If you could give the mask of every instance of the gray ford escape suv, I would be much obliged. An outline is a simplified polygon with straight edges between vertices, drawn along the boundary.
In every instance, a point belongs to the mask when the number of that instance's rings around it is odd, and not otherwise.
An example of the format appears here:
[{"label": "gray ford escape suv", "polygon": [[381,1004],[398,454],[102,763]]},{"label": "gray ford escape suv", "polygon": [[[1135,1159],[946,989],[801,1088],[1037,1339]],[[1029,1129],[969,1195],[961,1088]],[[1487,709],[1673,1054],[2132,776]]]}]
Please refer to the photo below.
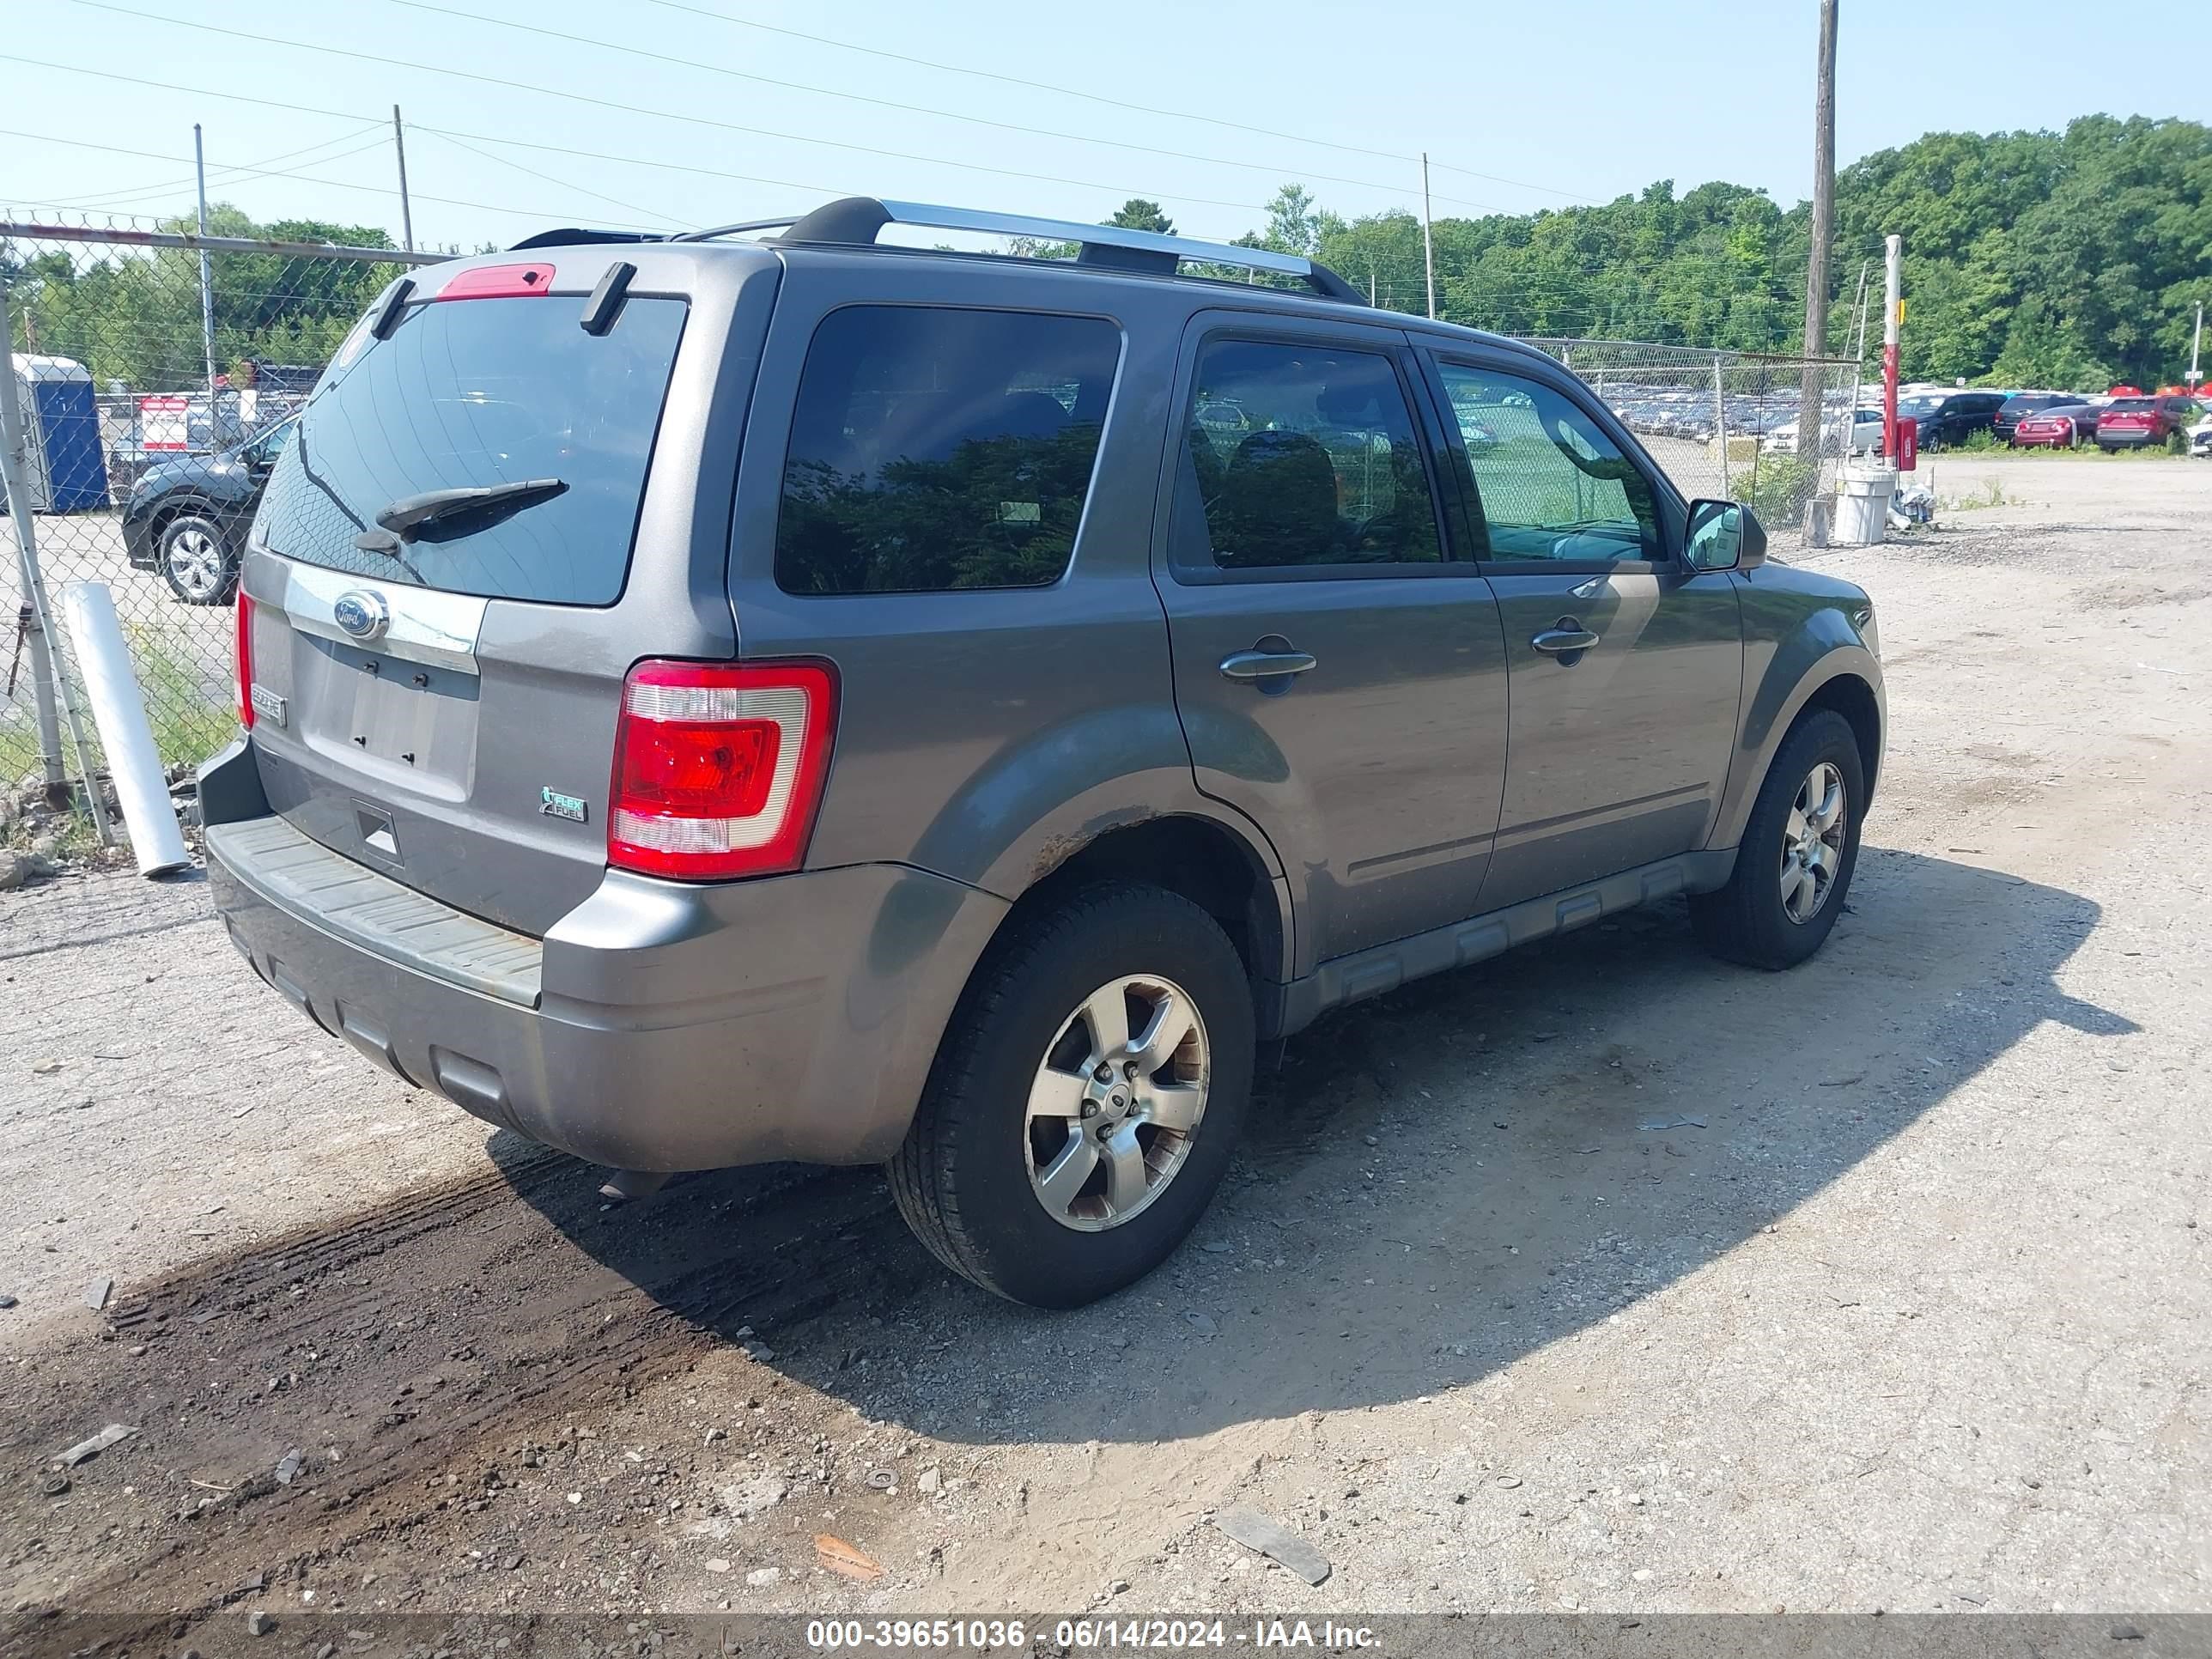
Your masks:
[{"label": "gray ford escape suv", "polygon": [[[1293,1033],[1331,1008],[1674,893],[1719,955],[1779,969],[1814,952],[1841,912],[1883,746],[1882,683],[1869,599],[1846,583],[1767,563],[1756,519],[1728,502],[1687,502],[1596,398],[1553,361],[1502,338],[1370,307],[1326,268],[1254,249],[854,198],[792,222],[657,242],[566,232],[397,282],[343,343],[277,463],[247,543],[238,611],[241,738],[202,775],[212,885],[232,939],[272,987],[382,1065],[491,1122],[614,1168],[634,1191],[666,1173],[775,1159],[888,1163],[900,1209],[946,1265],[1012,1298],[1071,1306],[1131,1282],[1174,1249],[1209,1200],[1237,1142],[1259,1042]],[[895,222],[1079,243],[1068,263],[878,246]]]}]

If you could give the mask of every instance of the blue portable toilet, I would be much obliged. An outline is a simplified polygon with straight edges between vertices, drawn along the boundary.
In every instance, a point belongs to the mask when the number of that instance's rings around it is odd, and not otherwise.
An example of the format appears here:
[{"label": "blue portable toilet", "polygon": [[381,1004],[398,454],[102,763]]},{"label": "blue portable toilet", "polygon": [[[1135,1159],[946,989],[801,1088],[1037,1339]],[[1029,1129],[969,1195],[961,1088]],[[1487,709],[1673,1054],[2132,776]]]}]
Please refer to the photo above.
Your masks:
[{"label": "blue portable toilet", "polygon": [[63,514],[107,506],[108,484],[92,378],[81,362],[57,357],[13,353],[12,368],[30,453],[28,484],[33,511]]}]

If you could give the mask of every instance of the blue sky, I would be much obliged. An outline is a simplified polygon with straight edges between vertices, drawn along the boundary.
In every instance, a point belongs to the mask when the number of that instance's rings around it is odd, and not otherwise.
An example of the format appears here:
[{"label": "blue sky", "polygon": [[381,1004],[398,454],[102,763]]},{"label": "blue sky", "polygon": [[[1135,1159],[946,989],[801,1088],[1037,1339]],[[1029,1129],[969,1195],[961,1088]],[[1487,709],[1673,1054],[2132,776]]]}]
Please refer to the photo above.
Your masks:
[{"label": "blue sky", "polygon": [[[1418,153],[1429,151],[1438,216],[1601,201],[1670,176],[1680,190],[1716,177],[1764,188],[1786,204],[1808,191],[1814,0],[1605,0],[1357,8],[1298,0],[1118,0],[1114,5],[863,0],[321,0],[289,6],[183,0],[12,0],[12,27],[0,33],[0,205],[159,216],[189,211],[192,123],[205,125],[211,194],[264,220],[301,216],[400,228],[388,117],[404,106],[417,240],[426,246],[508,241],[550,222],[690,227],[768,214],[859,192],[1096,221],[1134,193],[1158,198],[1185,233],[1224,238],[1255,225],[1277,185],[1296,179],[1344,215],[1419,204]],[[2205,95],[2154,50],[2138,19],[2076,0],[1842,0],[1838,143],[1843,162],[1932,130],[2057,126],[2085,112],[2206,117]],[[401,61],[371,62],[257,36]]]}]

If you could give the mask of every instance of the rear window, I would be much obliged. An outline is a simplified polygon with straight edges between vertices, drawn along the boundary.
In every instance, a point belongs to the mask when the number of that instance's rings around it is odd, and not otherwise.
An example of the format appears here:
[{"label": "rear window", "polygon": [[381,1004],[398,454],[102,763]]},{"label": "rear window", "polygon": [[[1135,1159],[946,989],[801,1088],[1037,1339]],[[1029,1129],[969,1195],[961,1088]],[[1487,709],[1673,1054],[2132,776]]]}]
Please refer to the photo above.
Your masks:
[{"label": "rear window", "polygon": [[[624,586],[644,483],[687,307],[677,299],[631,298],[604,336],[580,326],[580,297],[538,295],[410,305],[386,340],[356,334],[319,387],[273,471],[260,514],[261,532],[272,550],[290,558],[395,582],[493,598],[585,605],[611,604]],[[562,488],[421,521],[396,537],[378,529],[378,515],[401,501],[435,491],[556,479]]]},{"label": "rear window", "polygon": [[2148,398],[2121,398],[2106,405],[2106,413],[2136,413],[2152,411],[2156,406],[2154,400]]},{"label": "rear window", "polygon": [[1066,571],[1085,506],[1121,350],[1118,326],[1100,318],[915,307],[851,307],[831,313],[817,329],[802,373],[784,473],[775,562],[778,586],[793,594],[824,595],[1014,588],[1049,585]]}]

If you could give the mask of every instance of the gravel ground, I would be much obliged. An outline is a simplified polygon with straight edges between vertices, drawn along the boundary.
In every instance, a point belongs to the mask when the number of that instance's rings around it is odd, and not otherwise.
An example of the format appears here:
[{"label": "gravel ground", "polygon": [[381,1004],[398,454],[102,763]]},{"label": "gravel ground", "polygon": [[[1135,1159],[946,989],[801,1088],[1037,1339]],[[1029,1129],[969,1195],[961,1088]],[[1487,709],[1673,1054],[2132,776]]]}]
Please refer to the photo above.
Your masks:
[{"label": "gravel ground", "polygon": [[[1890,676],[1892,747],[1847,917],[1820,959],[1780,977],[1711,963],[1667,907],[1368,1003],[1302,1036],[1262,1085],[1249,1149],[1191,1247],[1133,1292],[1066,1316],[1016,1310],[945,1279],[905,1235],[875,1174],[774,1169],[691,1178],[643,1206],[603,1208],[593,1170],[516,1142],[386,1078],[283,1008],[230,952],[197,884],[66,881],[0,900],[1,1289],[21,1301],[0,1316],[0,1635],[61,1607],[184,1620],[454,1611],[1558,1610],[2212,1611],[2210,872],[2199,854],[2212,786],[2212,678],[2197,652],[2212,618],[2212,466],[1996,458],[1936,461],[1939,495],[2005,498],[1899,545],[1808,556],[1875,592]],[[1227,1540],[1210,1518],[1232,1504],[1276,1516],[1332,1564],[1318,1589]],[[141,1431],[44,1493],[57,1451],[112,1421]],[[813,1535],[841,1538],[884,1570],[870,1583],[825,1571]]]}]

